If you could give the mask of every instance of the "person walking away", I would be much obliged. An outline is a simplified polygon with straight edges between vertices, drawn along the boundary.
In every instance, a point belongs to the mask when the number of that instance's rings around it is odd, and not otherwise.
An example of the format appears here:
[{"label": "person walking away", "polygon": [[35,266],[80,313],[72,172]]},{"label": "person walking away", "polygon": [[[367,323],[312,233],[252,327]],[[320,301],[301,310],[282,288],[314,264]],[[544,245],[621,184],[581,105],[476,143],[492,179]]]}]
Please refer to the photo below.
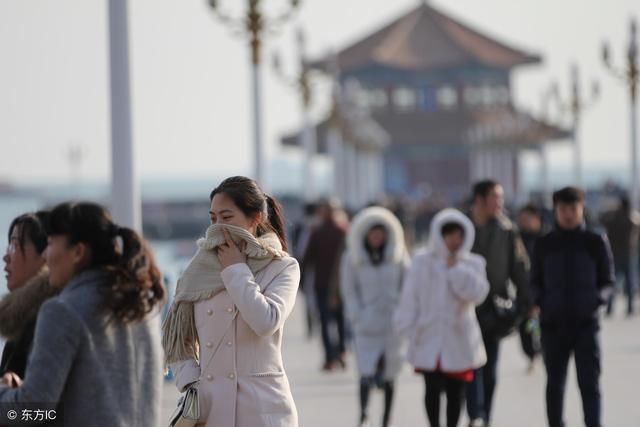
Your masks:
[{"label": "person walking away", "polygon": [[371,389],[377,387],[384,391],[384,412],[382,420],[382,427],[389,427],[394,393],[394,382],[404,362],[404,352],[403,339],[393,330],[392,321],[394,311],[399,299],[405,270],[409,260],[405,245],[403,227],[391,211],[381,207],[369,207],[360,212],[353,220],[347,236],[347,246],[341,264],[341,290],[346,316],[352,326],[355,356],[360,378],[359,386],[360,406],[360,426],[369,426],[368,406]]},{"label": "person walking away", "polygon": [[[626,313],[630,317],[634,312],[634,300],[636,269],[638,265],[638,241],[640,237],[640,215],[631,209],[629,201],[626,197],[622,197],[618,208],[612,211],[606,212],[601,216],[600,221],[606,231],[613,254],[617,283],[623,282],[627,303]],[[617,285],[614,289],[608,297],[606,315],[612,316]]]},{"label": "person walking away", "polygon": [[[46,257],[50,285],[60,290],[60,294],[46,301],[40,309],[37,319],[32,351],[28,361],[25,377],[20,379],[16,387],[0,386],[0,404],[5,411],[13,410],[21,415],[23,409],[40,409],[50,416],[53,409],[58,415],[46,425],[96,427],[153,427],[159,425],[162,400],[162,354],[159,316],[165,294],[160,273],[147,243],[133,230],[117,226],[103,207],[92,203],[63,203],[52,209],[46,227],[48,238]],[[0,415],[0,424],[6,424],[3,411]]]},{"label": "person walking away", "polygon": [[470,252],[474,239],[475,230],[470,220],[462,213],[453,209],[445,209],[436,215],[432,223],[428,247],[416,253],[411,263],[394,318],[395,327],[403,335],[409,337],[409,361],[425,378],[425,407],[431,427],[440,427],[440,399],[442,392],[446,393],[447,405],[446,426],[457,427],[465,395],[465,384],[472,379],[474,369],[484,365],[486,357],[482,336],[475,312],[476,305],[484,301],[489,291],[484,258]]},{"label": "person walking away", "polygon": [[[339,283],[340,275],[340,263],[345,246],[346,228],[336,217],[337,206],[329,200],[318,201],[317,212],[321,223],[315,227],[309,239],[302,263],[302,276],[306,279],[306,272],[313,271],[313,283],[316,302],[320,317],[322,342],[324,350],[324,362],[322,367],[323,371],[332,371],[340,367],[344,368],[346,363],[346,334],[342,303],[340,299]],[[332,326],[337,330],[337,334],[332,334]]]},{"label": "person walking away", "polygon": [[543,355],[547,372],[546,401],[549,427],[563,427],[563,405],[568,365],[572,354],[575,361],[578,383],[583,403],[584,421],[587,427],[601,427],[601,398],[599,378],[601,373],[601,352],[599,342],[599,308],[607,302],[608,293],[615,280],[611,251],[606,237],[587,230],[584,224],[584,193],[578,188],[568,187],[554,193],[553,198],[556,223],[555,229],[539,240],[534,249],[532,260],[531,283],[533,300],[541,321]]},{"label": "person walking away", "polygon": [[473,381],[467,386],[467,407],[471,426],[489,425],[491,417],[493,398],[497,381],[499,351],[501,339],[518,325],[517,318],[523,318],[530,309],[528,277],[529,260],[518,231],[504,213],[504,190],[496,181],[486,180],[474,184],[470,217],[475,227],[475,239],[472,252],[481,256],[486,260],[487,277],[490,285],[490,290],[486,300],[476,309],[487,355],[487,364],[475,371]]}]

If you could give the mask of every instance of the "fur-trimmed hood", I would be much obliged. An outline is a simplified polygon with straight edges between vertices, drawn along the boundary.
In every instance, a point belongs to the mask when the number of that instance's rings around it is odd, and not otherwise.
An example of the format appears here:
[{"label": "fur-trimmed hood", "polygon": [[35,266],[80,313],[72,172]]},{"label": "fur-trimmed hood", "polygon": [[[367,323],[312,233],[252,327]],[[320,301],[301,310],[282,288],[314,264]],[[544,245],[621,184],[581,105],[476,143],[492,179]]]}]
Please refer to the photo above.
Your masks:
[{"label": "fur-trimmed hood", "polygon": [[58,293],[58,290],[49,285],[49,273],[47,269],[43,268],[44,269],[31,279],[23,286],[9,293],[0,300],[0,335],[9,341],[14,341],[19,339],[26,327],[36,319],[39,309],[44,302]]},{"label": "fur-trimmed hood", "polygon": [[347,253],[350,261],[356,265],[361,265],[368,261],[369,259],[364,243],[367,234],[372,227],[379,224],[384,226],[387,232],[387,239],[385,247],[384,259],[384,263],[396,263],[401,262],[408,256],[404,238],[404,232],[401,224],[392,212],[387,209],[380,207],[371,207],[363,210],[354,217],[347,235]]},{"label": "fur-trimmed hood", "polygon": [[464,230],[464,241],[458,253],[462,255],[470,254],[475,238],[475,227],[469,218],[464,214],[456,209],[448,208],[440,211],[432,220],[430,228],[429,240],[427,245],[428,249],[439,255],[447,255],[448,251],[445,245],[441,230],[444,225],[451,222],[460,224]]}]

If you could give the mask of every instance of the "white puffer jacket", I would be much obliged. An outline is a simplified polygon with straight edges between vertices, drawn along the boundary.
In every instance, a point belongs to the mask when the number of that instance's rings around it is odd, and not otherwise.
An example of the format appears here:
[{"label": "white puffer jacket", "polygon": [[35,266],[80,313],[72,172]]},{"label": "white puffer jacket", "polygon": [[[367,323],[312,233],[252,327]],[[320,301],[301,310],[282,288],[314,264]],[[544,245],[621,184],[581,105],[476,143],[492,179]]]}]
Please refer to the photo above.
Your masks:
[{"label": "white puffer jacket", "polygon": [[[409,338],[408,361],[418,369],[433,370],[439,365],[443,372],[459,372],[483,366],[486,362],[486,355],[479,326],[476,318],[475,306],[485,299],[489,290],[485,269],[485,259],[470,252],[475,236],[475,231],[472,223],[465,215],[454,209],[445,209],[436,215],[432,222],[429,242],[426,249],[420,250],[415,254],[404,283],[401,299],[394,316],[394,324],[397,331]],[[465,231],[464,243],[458,254],[458,263],[449,269],[447,265],[448,252],[441,234],[442,226],[450,222],[460,223]]]}]

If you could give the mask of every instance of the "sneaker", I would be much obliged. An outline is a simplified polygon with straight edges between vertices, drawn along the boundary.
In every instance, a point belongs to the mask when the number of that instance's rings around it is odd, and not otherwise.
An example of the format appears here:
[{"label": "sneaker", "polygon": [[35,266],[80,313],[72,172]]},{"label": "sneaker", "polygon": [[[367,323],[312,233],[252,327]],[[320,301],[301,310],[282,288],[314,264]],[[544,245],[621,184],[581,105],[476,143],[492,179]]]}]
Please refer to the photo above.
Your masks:
[{"label": "sneaker", "polygon": [[485,427],[485,424],[483,419],[481,418],[478,418],[471,420],[469,424],[469,427]]}]

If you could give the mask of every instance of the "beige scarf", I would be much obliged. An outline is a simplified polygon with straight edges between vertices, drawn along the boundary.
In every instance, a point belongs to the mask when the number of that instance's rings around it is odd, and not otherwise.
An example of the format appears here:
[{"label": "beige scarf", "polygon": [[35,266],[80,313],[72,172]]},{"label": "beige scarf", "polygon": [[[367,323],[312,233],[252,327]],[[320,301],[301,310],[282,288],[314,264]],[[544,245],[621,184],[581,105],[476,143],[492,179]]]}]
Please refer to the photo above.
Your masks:
[{"label": "beige scarf", "polygon": [[287,255],[282,249],[280,241],[274,233],[267,233],[257,238],[243,228],[229,225],[212,225],[207,229],[205,238],[199,239],[197,243],[198,250],[178,281],[176,293],[172,306],[163,324],[163,333],[162,342],[165,352],[165,360],[167,364],[186,359],[197,357],[198,337],[194,315],[194,302],[209,299],[225,289],[220,273],[222,269],[215,248],[226,242],[223,229],[227,230],[235,244],[240,248],[247,257],[247,264],[251,271],[255,274],[263,269],[275,258],[281,258]]}]

